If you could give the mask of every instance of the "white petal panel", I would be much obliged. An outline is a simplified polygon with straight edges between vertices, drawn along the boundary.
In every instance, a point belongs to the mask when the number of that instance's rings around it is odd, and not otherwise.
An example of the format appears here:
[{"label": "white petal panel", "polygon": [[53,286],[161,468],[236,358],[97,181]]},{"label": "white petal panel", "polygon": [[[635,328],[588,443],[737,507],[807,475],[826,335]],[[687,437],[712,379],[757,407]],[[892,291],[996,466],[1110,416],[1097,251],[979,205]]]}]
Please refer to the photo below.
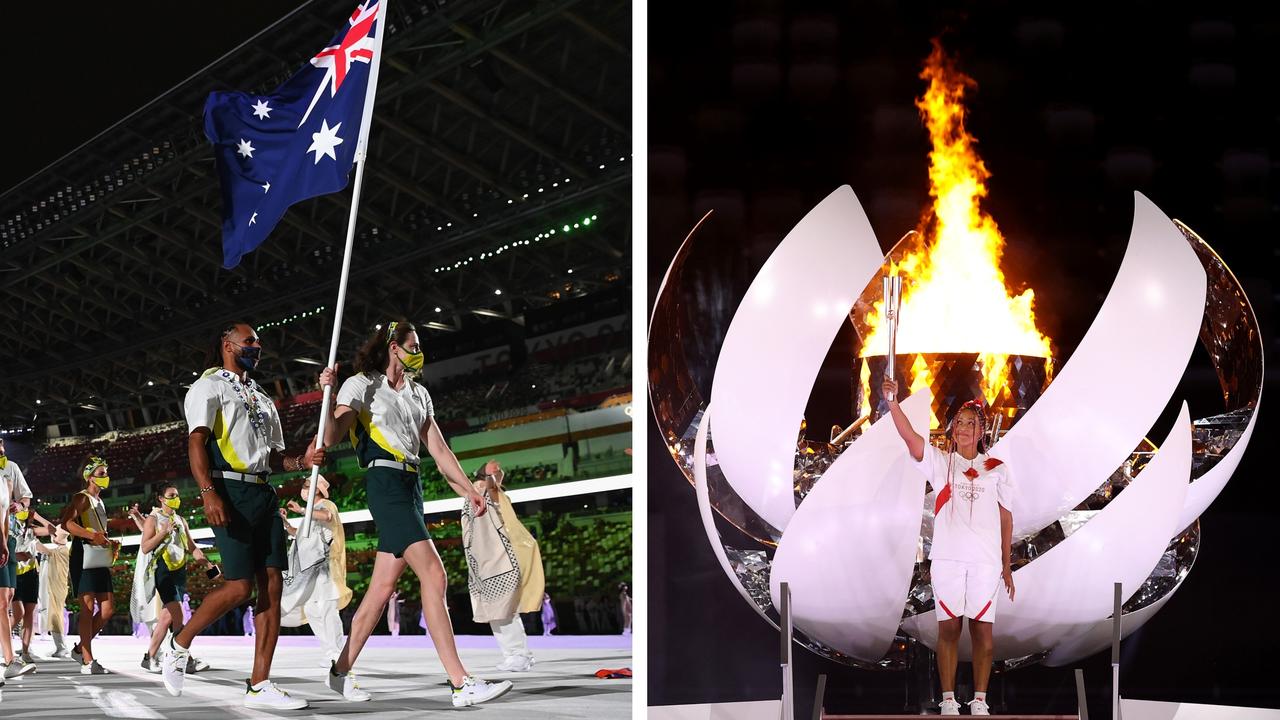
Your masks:
[{"label": "white petal panel", "polygon": [[725,338],[717,363],[711,399],[719,412],[714,446],[726,477],[743,501],[773,527],[783,531],[794,510],[793,476],[795,449],[804,409],[822,363],[855,298],[880,267],[884,259],[866,215],[850,187],[842,186],[822,201],[797,224],[763,265],[739,306]]},{"label": "white petal panel", "polygon": [[[790,582],[794,625],[807,635],[857,659],[873,662],[881,659],[898,630],[915,563],[925,491],[925,476],[910,465],[910,459],[889,415],[874,424],[835,460],[796,512],[776,551],[769,585],[775,607],[780,606],[780,582]],[[901,405],[914,426],[928,428],[932,399],[927,390],[910,395]]]},{"label": "white petal panel", "polygon": [[[1016,600],[1011,602],[1000,593],[994,625],[996,659],[1017,658],[1045,650],[1081,634],[1113,614],[1114,582],[1122,582],[1125,600],[1134,593],[1156,565],[1173,535],[1186,495],[1191,466],[1191,426],[1187,405],[1183,403],[1176,423],[1157,454],[1132,483],[1091,520],[1060,543],[1014,573]],[[903,627],[930,647],[936,646],[937,627],[934,614],[928,613],[904,620]],[[1012,464],[1015,482],[1027,483],[1030,470]],[[971,658],[967,632],[961,647],[961,658]]]},{"label": "white petal panel", "polygon": [[[1059,667],[1090,656],[1111,646],[1113,628],[1111,618],[1109,617],[1096,623],[1088,629],[1059,644],[1044,660],[1044,664],[1051,667]],[[1127,637],[1140,628],[1162,608],[1183,583],[1179,582],[1163,596],[1150,605],[1123,615],[1121,624],[1122,638]]]},{"label": "white petal panel", "polygon": [[1086,335],[1044,393],[991,452],[1020,470],[1021,480],[1014,504],[1015,538],[1046,527],[1080,503],[1128,458],[1173,395],[1196,343],[1205,305],[1206,275],[1197,256],[1173,222],[1142,194],[1135,192],[1135,212],[1129,245],[1111,290]]},{"label": "white petal panel", "polygon": [[1191,483],[1175,534],[1189,525],[1202,514],[1225,486],[1238,466],[1251,438],[1261,404],[1261,389],[1259,396],[1244,432],[1224,457],[1206,473]]},{"label": "white petal panel", "polygon": [[725,553],[723,543],[715,526],[708,490],[706,452],[708,431],[713,408],[707,406],[695,437],[694,462],[694,483],[699,512],[710,545],[716,558],[733,586],[751,607],[774,628],[778,629],[777,624],[761,611],[741,584],[732,566]]}]

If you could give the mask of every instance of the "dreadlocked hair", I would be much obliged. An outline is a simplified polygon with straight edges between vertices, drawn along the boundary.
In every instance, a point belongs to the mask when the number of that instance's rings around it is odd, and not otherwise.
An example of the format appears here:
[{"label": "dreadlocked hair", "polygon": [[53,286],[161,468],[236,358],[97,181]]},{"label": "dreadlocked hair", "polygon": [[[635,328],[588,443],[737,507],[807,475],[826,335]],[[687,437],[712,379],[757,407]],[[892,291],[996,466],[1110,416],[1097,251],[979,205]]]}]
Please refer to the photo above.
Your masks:
[{"label": "dreadlocked hair", "polygon": [[955,412],[948,423],[946,435],[948,442],[947,451],[954,450],[955,441],[953,433],[953,426],[957,417],[964,412],[972,412],[975,416],[977,434],[978,438],[977,446],[978,452],[985,452],[987,448],[986,430],[987,424],[985,408],[982,402],[976,399],[964,402]]},{"label": "dreadlocked hair", "polygon": [[207,354],[205,359],[204,368],[214,367],[221,368],[223,364],[222,346],[228,335],[233,332],[239,325],[249,325],[252,327],[249,323],[241,321],[234,321],[222,325],[217,331],[206,350]]}]

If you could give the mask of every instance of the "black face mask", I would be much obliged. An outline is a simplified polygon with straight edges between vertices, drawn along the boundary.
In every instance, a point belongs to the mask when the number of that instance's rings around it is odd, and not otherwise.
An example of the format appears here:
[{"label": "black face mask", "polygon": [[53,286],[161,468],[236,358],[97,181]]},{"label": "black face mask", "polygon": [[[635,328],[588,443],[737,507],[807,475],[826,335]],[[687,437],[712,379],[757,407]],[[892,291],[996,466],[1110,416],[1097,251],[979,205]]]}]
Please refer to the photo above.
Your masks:
[{"label": "black face mask", "polygon": [[240,352],[236,359],[237,364],[245,370],[253,370],[258,363],[260,358],[261,348],[257,346],[240,346]]}]

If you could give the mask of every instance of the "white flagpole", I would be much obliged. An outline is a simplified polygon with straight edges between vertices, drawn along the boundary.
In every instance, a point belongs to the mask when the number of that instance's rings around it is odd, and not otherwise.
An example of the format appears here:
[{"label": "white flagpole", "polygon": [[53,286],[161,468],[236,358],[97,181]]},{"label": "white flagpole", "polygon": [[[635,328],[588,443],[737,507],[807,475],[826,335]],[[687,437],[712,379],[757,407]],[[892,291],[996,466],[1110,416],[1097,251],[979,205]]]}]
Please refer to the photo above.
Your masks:
[{"label": "white flagpole", "polygon": [[[371,124],[384,38],[388,17],[388,0],[380,0],[377,12],[375,45],[363,111],[362,120],[354,158],[356,169],[337,300],[331,342],[326,367],[335,367],[336,363],[350,270],[352,251],[367,154],[367,143]],[[301,532],[304,537],[310,537],[318,481],[319,468],[313,466]],[[324,386],[317,434],[319,443],[323,443],[324,436],[329,415],[329,405],[333,390],[332,386]]]}]

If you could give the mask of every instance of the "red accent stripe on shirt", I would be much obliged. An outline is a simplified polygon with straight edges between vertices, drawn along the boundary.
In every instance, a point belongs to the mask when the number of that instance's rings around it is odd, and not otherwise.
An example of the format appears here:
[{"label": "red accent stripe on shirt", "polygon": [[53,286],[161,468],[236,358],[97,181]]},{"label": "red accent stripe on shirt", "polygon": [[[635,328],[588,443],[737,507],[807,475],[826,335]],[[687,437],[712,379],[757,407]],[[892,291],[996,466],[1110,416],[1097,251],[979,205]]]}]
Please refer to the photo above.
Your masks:
[{"label": "red accent stripe on shirt", "polygon": [[973,618],[975,621],[980,619],[990,607],[993,601],[988,601],[988,602],[977,615]]},{"label": "red accent stripe on shirt", "polygon": [[984,464],[985,470],[989,471],[1004,463],[1000,459],[992,457],[987,459]]},{"label": "red accent stripe on shirt", "polygon": [[935,509],[935,515],[937,514],[951,497],[951,486],[949,482],[937,495]]},{"label": "red accent stripe on shirt", "polygon": [[945,604],[940,598],[938,602],[946,614],[952,619],[956,618],[956,615],[950,611]]}]

